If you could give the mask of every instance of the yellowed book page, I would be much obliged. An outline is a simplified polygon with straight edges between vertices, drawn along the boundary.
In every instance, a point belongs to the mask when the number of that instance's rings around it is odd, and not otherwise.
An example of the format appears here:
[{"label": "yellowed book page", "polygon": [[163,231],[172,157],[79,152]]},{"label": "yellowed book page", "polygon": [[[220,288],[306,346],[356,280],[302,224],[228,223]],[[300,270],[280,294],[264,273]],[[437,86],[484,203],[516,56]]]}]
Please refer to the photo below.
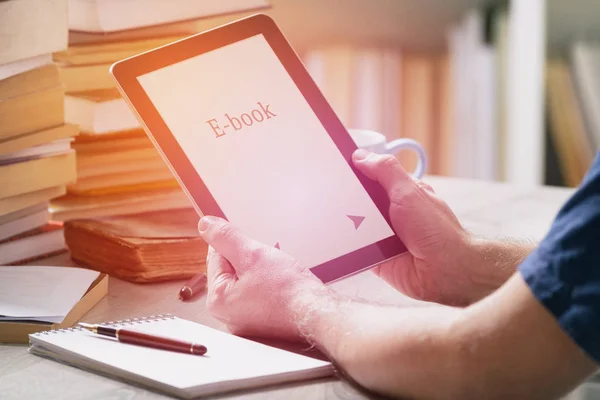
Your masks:
[{"label": "yellowed book page", "polygon": [[114,82],[110,76],[109,71],[111,64],[102,64],[86,66],[60,66],[59,69],[60,76],[65,88],[66,93],[73,93],[94,90],[115,88]]},{"label": "yellowed book page", "polygon": [[78,180],[83,180],[87,178],[101,178],[102,176],[120,174],[152,173],[156,172],[157,174],[162,175],[170,171],[164,162],[161,158],[148,158],[144,159],[138,159],[132,162],[110,163],[95,165],[82,166],[78,158],[77,171],[77,176]]},{"label": "yellowed book page", "polygon": [[56,140],[74,137],[78,134],[79,130],[78,126],[71,124],[66,124],[56,127],[42,130],[18,136],[4,141],[0,140],[0,155],[14,152],[46,143],[49,143]]},{"label": "yellowed book page", "polygon": [[2,190],[0,193],[0,198],[5,198],[56,186],[64,185],[74,181],[76,176],[75,155],[75,151],[69,153],[22,162],[0,166],[0,186]]},{"label": "yellowed book page", "polygon": [[64,124],[64,91],[62,87],[56,87],[44,91],[32,93],[0,102],[0,140],[53,127],[59,126]]},{"label": "yellowed book page", "polygon": [[0,81],[0,101],[44,90],[55,88],[61,86],[61,83],[57,66],[53,64],[48,65],[25,72]]},{"label": "yellowed book page", "polygon": [[152,181],[139,183],[125,183],[129,180],[123,179],[123,184],[120,185],[116,183],[105,186],[98,182],[89,182],[87,179],[82,181],[83,183],[76,184],[68,187],[68,192],[74,194],[82,196],[100,196],[123,193],[136,193],[140,191],[148,190],[169,189],[179,187],[177,181],[175,180]]},{"label": "yellowed book page", "polygon": [[50,203],[50,209],[53,214],[56,210],[71,209],[90,209],[98,207],[139,203],[146,201],[151,201],[166,198],[179,198],[186,195],[179,189],[155,189],[153,190],[146,190],[135,193],[122,193],[100,196],[81,196],[70,193],[61,197],[53,199]]},{"label": "yellowed book page", "polygon": [[169,37],[123,42],[94,44],[86,45],[77,45],[71,46],[65,51],[53,54],[53,59],[57,62],[67,65],[84,65],[108,63],[112,63],[141,53],[173,42],[185,36],[169,36]]},{"label": "yellowed book page", "polygon": [[4,198],[0,198],[0,215],[5,215],[9,213],[41,203],[62,196],[66,193],[66,186],[57,186],[35,191],[24,193],[20,195]]},{"label": "yellowed book page", "polygon": [[101,141],[75,141],[71,146],[77,151],[78,155],[85,154],[98,154],[121,151],[124,151],[136,149],[141,149],[154,148],[153,144],[145,137],[123,137],[125,138]]},{"label": "yellowed book page", "polygon": [[147,148],[143,149],[137,149],[101,154],[78,154],[78,167],[85,168],[96,166],[100,166],[108,164],[133,162],[140,160],[148,161],[149,160],[153,160],[159,165],[163,164],[162,158],[154,148]]},{"label": "yellowed book page", "polygon": [[[192,207],[190,201],[183,192],[170,190],[172,192],[150,197],[146,196],[143,191],[132,192],[115,194],[107,196],[76,196],[71,195],[64,197],[65,201],[61,198],[52,203],[51,210],[53,220],[64,221],[75,219],[92,218],[133,214],[155,211],[179,209]],[[103,201],[102,199],[106,198],[117,197],[127,198],[131,201]],[[76,199],[82,199],[81,204],[76,204]],[[94,200],[86,203],[85,199]]]}]

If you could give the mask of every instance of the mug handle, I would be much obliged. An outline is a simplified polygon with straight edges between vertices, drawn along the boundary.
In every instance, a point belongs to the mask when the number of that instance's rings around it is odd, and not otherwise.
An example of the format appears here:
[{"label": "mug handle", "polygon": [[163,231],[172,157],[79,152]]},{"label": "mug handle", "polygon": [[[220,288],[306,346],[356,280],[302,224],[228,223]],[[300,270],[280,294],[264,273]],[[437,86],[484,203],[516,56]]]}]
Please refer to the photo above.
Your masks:
[{"label": "mug handle", "polygon": [[395,155],[398,151],[406,149],[411,150],[417,153],[418,158],[418,162],[415,170],[412,174],[413,177],[420,180],[423,176],[427,168],[428,161],[426,153],[424,149],[420,143],[412,139],[406,138],[400,138],[392,141],[386,144],[386,152],[389,154]]}]

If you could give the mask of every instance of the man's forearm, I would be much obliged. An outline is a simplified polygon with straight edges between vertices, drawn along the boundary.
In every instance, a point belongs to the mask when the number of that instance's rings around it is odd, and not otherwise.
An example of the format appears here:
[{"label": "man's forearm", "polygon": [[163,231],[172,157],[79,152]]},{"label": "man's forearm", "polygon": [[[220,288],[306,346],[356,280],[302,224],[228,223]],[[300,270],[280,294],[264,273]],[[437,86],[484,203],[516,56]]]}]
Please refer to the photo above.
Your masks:
[{"label": "man's forearm", "polygon": [[594,365],[560,328],[553,317],[537,302],[517,273],[504,287],[484,300],[465,309],[438,306],[405,308],[379,306],[343,298],[325,288],[321,293],[307,295],[296,304],[300,316],[299,326],[307,338],[328,355],[354,380],[365,388],[384,394],[399,397],[432,399],[507,398],[521,399],[552,398],[564,393],[595,369]]},{"label": "man's forearm", "polygon": [[348,299],[329,291],[325,296],[322,292],[305,301],[297,310],[303,310],[300,327],[305,336],[339,365],[346,374],[363,387],[383,394],[399,397],[445,399],[459,398],[461,368],[458,349],[452,342],[453,338],[448,331],[461,310],[442,306],[410,308],[386,307]]},{"label": "man's forearm", "polygon": [[596,366],[568,336],[561,328],[554,317],[535,298],[520,274],[514,274],[504,286],[487,298],[463,310],[455,323],[453,334],[459,342],[458,347],[462,353],[459,357],[464,368],[465,375],[470,378],[465,398],[510,399],[545,399],[556,398],[566,393],[584,378],[595,370]]},{"label": "man's forearm", "polygon": [[463,265],[465,270],[469,271],[468,275],[471,281],[470,284],[473,289],[468,292],[469,296],[466,304],[472,304],[482,299],[503,285],[516,271],[520,263],[535,249],[536,245],[532,242],[521,242],[514,240],[507,240],[503,241],[474,237],[471,241],[469,248],[469,254],[461,255],[461,258],[457,261]]}]

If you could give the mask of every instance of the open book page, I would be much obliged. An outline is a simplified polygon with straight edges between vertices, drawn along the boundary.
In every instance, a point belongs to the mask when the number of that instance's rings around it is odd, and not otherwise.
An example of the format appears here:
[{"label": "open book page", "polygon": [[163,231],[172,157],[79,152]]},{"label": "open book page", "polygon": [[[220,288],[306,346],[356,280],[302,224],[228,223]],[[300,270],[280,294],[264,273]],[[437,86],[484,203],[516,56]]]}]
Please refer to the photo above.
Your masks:
[{"label": "open book page", "polygon": [[47,322],[60,322],[71,310],[83,296],[98,276],[99,272],[80,268],[41,266],[0,266],[0,321],[7,320],[33,320]]}]

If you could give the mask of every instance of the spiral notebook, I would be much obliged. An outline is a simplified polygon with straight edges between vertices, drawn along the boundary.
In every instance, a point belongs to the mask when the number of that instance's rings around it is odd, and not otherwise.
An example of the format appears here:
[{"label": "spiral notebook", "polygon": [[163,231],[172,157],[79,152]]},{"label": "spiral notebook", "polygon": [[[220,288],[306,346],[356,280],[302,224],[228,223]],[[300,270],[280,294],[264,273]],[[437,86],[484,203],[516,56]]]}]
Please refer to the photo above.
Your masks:
[{"label": "spiral notebook", "polygon": [[38,333],[30,335],[30,353],[84,369],[140,385],[181,398],[190,398],[281,383],[329,376],[333,374],[333,367],[331,363],[268,346],[213,329],[190,321],[171,316],[158,316],[109,323],[105,325],[122,326],[142,332],[203,344],[209,349],[205,356],[200,356],[154,349],[123,343],[76,328]]}]

